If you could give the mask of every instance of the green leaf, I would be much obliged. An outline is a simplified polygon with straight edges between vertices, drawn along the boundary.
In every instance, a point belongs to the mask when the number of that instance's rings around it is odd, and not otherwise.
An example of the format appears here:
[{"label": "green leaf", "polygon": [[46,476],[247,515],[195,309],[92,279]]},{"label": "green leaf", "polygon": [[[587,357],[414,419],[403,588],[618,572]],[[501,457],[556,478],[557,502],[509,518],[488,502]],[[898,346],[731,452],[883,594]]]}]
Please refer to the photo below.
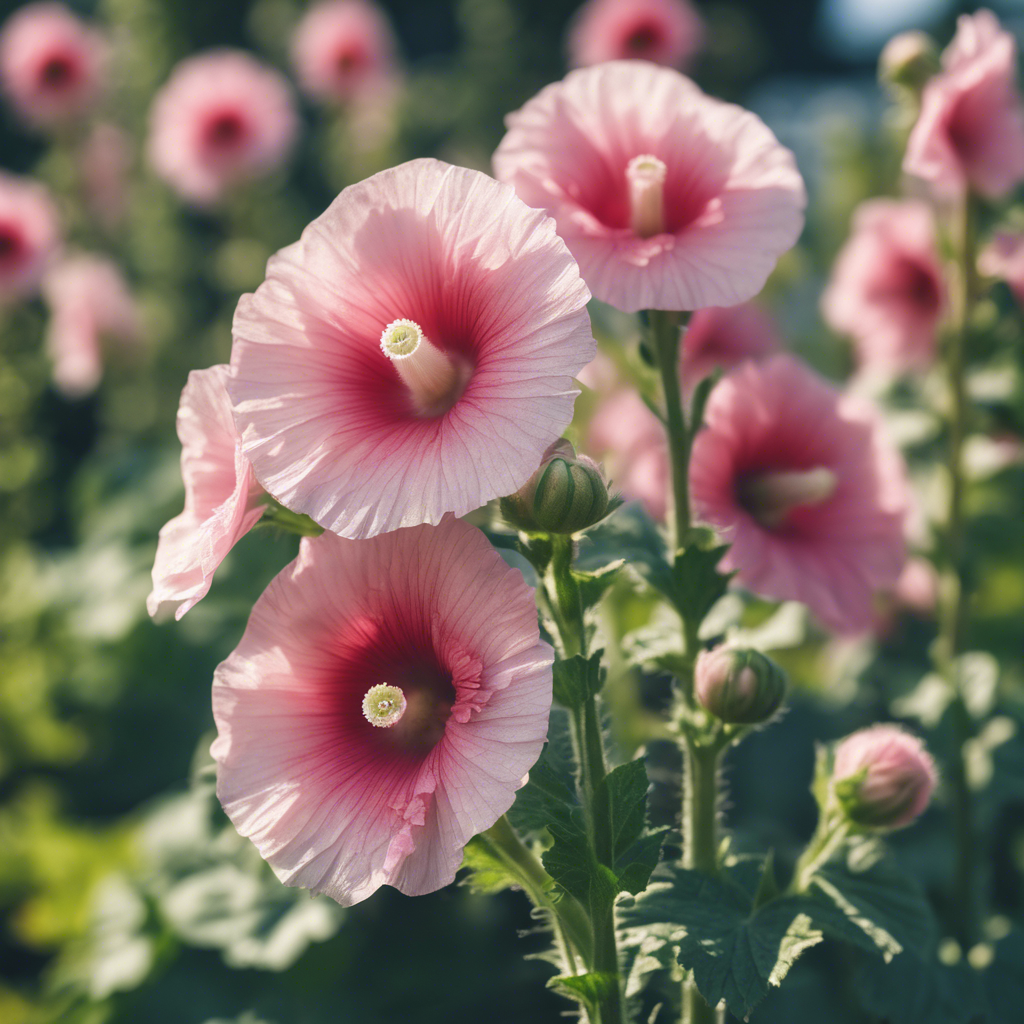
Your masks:
[{"label": "green leaf", "polygon": [[667,605],[658,603],[648,622],[643,626],[625,635],[621,643],[622,652],[627,664],[636,666],[646,671],[662,671],[678,676],[686,675],[690,665],[686,658],[681,623],[677,613]]},{"label": "green leaf", "polygon": [[573,577],[577,583],[583,608],[586,611],[596,606],[602,599],[607,591],[615,582],[621,569],[625,563],[624,559],[620,558],[615,561],[592,572],[585,572],[573,571]]},{"label": "green leaf", "polygon": [[547,986],[584,1006],[591,1017],[596,1020],[600,1004],[614,992],[617,984],[617,975],[609,973],[594,972],[581,975],[554,977],[547,982]]},{"label": "green leaf", "polygon": [[658,590],[671,585],[671,568],[668,562],[665,543],[656,526],[639,505],[629,504],[618,510],[615,515],[604,521],[581,537],[576,566],[577,570],[596,570],[621,558]]},{"label": "green leaf", "polygon": [[514,806],[509,813],[510,819],[517,830],[539,832],[546,828],[551,821],[566,821],[574,808],[578,807],[572,776],[568,765],[559,765],[552,749],[553,741],[549,740],[537,764],[530,770],[528,783],[519,790]]},{"label": "green leaf", "polygon": [[597,805],[603,809],[607,808],[613,845],[613,856],[616,863],[642,834],[646,815],[646,798],[649,782],[643,757],[613,769],[606,775],[598,788]]},{"label": "green leaf", "polygon": [[599,863],[595,856],[582,820],[582,811],[573,811],[570,822],[551,822],[548,827],[553,840],[552,846],[542,854],[542,862],[546,870],[560,887],[593,911],[611,905],[619,891],[618,880],[610,868]]},{"label": "green leaf", "polygon": [[663,592],[686,620],[700,623],[709,610],[725,593],[732,575],[720,573],[717,567],[729,545],[718,545],[706,548],[691,544],[677,554],[671,573],[672,581],[671,589]]},{"label": "green leaf", "polygon": [[556,660],[553,670],[553,698],[560,704],[570,710],[578,709],[599,692],[604,682],[606,673],[601,666],[602,650],[598,650],[589,659],[577,654],[570,659]]},{"label": "green leaf", "polygon": [[516,879],[503,862],[493,851],[489,843],[479,835],[471,839],[465,848],[461,867],[469,870],[469,874],[460,882],[473,892],[479,894],[493,894],[509,888],[516,884]]}]

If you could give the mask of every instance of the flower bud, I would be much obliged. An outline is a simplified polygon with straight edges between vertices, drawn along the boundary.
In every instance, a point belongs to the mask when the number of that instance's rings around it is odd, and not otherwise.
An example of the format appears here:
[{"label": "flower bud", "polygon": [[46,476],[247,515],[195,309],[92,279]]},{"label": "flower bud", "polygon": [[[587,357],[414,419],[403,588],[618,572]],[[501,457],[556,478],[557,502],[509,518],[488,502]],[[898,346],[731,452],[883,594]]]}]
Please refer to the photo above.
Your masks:
[{"label": "flower bud", "polygon": [[908,31],[894,37],[886,44],[880,56],[878,73],[880,81],[886,84],[902,86],[916,93],[921,91],[926,83],[940,68],[937,47],[931,37],[920,31]]},{"label": "flower bud", "polygon": [[572,534],[597,523],[607,514],[612,506],[607,484],[598,465],[586,456],[577,455],[569,441],[560,440],[547,449],[540,466],[527,483],[515,494],[501,499],[501,513],[511,525],[528,532]]},{"label": "flower bud", "polygon": [[754,724],[766,721],[779,709],[785,695],[786,679],[782,669],[759,651],[748,649],[737,649],[722,646],[699,653],[695,667],[695,695],[699,703],[709,712],[724,722],[732,724]]},{"label": "flower bud", "polygon": [[846,817],[858,825],[879,829],[897,829],[909,824],[926,809],[937,780],[936,766],[921,741],[896,725],[882,724],[858,731],[840,742],[834,752],[832,789]]}]

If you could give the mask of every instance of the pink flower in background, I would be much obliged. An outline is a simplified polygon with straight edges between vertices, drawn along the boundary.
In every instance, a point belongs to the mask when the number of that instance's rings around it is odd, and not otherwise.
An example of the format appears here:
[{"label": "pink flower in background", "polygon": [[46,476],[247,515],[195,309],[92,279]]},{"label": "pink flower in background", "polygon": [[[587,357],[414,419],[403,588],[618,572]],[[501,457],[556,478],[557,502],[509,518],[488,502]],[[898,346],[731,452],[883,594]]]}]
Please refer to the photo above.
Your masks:
[{"label": "pink flower in background", "polygon": [[177,432],[182,445],[181,467],[185,488],[185,509],[161,529],[152,575],[154,587],[146,602],[149,615],[161,618],[173,611],[178,620],[208,593],[215,571],[234,545],[256,524],[264,509],[261,490],[243,453],[236,433],[225,385],[230,375],[230,368],[222,364],[191,372],[183,390],[177,418]]},{"label": "pink flower in background", "polygon": [[92,215],[106,231],[111,232],[119,226],[127,211],[133,155],[130,137],[117,125],[102,121],[95,126],[83,143],[78,155],[79,169],[84,197]]},{"label": "pink flower in background", "polygon": [[48,262],[60,246],[61,236],[58,213],[48,191],[41,185],[31,180],[10,175],[0,171],[0,304],[33,293],[38,286]]},{"label": "pink flower in background", "polygon": [[595,297],[628,312],[644,309],[693,310],[711,306],[730,306],[749,299],[760,290],[780,255],[793,245],[801,232],[806,194],[792,155],[753,113],[709,97],[680,73],[642,61],[618,61],[572,72],[562,81],[548,86],[522,108],[506,118],[508,130],[493,158],[497,178],[512,183],[527,204],[550,211]]},{"label": "pink flower in background", "polygon": [[947,292],[937,241],[935,220],[930,206],[918,200],[875,199],[862,204],[854,214],[852,234],[837,257],[828,286],[822,298],[822,314],[833,331],[851,336],[855,340],[858,363],[862,368],[891,374],[924,368],[935,359],[938,328],[947,306]]},{"label": "pink flower in background", "polygon": [[46,2],[30,4],[18,10],[6,21],[0,34],[0,82],[16,112],[31,125],[45,126],[82,115],[95,103],[103,87],[107,47],[102,35],[77,17],[63,4]]},{"label": "pink flower in background", "polygon": [[240,644],[214,675],[213,707],[219,735],[211,751],[218,764],[217,794],[239,833],[250,838],[283,883],[323,892],[344,905],[358,903],[386,883],[411,896],[434,891],[453,881],[467,840],[491,826],[509,807],[544,745],[552,696],[552,649],[539,638],[533,594],[517,570],[509,569],[477,529],[449,516],[438,527],[420,526],[357,542],[329,535],[303,540],[298,559],[277,576],[256,604]]},{"label": "pink flower in background", "polygon": [[925,86],[920,115],[909,138],[903,168],[905,172],[928,181],[940,195],[950,197],[963,194],[968,187],[988,198],[1002,198],[1024,179],[1024,108],[1016,85],[1017,53],[1015,37],[1003,30],[993,12],[983,10],[959,18],[955,37],[942,56],[943,70]]},{"label": "pink flower in background", "polygon": [[790,355],[779,355],[760,365],[747,363],[730,372],[712,392],[706,409],[705,426],[695,439],[690,472],[691,495],[698,518],[719,529],[732,545],[723,562],[725,569],[736,570],[739,583],[756,593],[776,599],[802,601],[827,625],[840,632],[864,631],[872,626],[874,594],[893,587],[905,563],[903,529],[908,497],[904,463],[895,449],[889,446],[871,409],[851,396],[844,396]]},{"label": "pink flower in background", "polygon": [[684,391],[689,394],[699,381],[719,369],[726,370],[748,359],[758,360],[774,353],[783,348],[774,320],[762,306],[752,302],[731,307],[721,308],[712,307],[700,310],[693,315],[682,337],[680,373]]},{"label": "pink flower in background", "polygon": [[395,64],[395,42],[388,20],[379,7],[364,0],[327,0],[312,6],[300,21],[292,41],[292,58],[300,84],[309,95],[320,100],[346,101],[357,93],[380,88],[393,73]]},{"label": "pink flower in background", "polygon": [[978,262],[979,271],[987,276],[1005,280],[1020,305],[1024,305],[1024,234],[1006,231],[997,233],[979,255]]},{"label": "pink flower in background", "polygon": [[686,0],[589,0],[576,13],[569,29],[568,46],[571,64],[576,68],[621,59],[640,59],[663,65],[680,68],[685,67],[700,48],[704,39],[703,23],[693,6]]},{"label": "pink flower in background", "polygon": [[53,365],[53,377],[56,388],[71,397],[82,396],[95,390],[103,374],[103,341],[108,338],[127,343],[138,341],[139,326],[136,306],[120,268],[108,258],[91,253],[66,257],[46,273],[42,283],[42,292],[52,312],[45,343]]},{"label": "pink flower in background", "polygon": [[937,772],[932,758],[920,740],[896,725],[880,724],[854,733],[837,744],[833,766],[833,784],[840,803],[853,822],[870,828],[897,829],[909,825],[926,809],[937,782]]},{"label": "pink flower in background", "polygon": [[156,173],[186,200],[199,205],[214,204],[229,187],[267,175],[280,167],[293,147],[299,129],[290,84],[280,73],[241,51],[217,50],[180,61],[152,103],[147,155]]},{"label": "pink flower in background", "polygon": [[572,378],[596,352],[585,305],[590,296],[551,219],[525,206],[511,189],[476,171],[424,159],[403,164],[346,189],[294,244],[270,259],[266,281],[254,295],[243,295],[235,315],[230,391],[244,450],[265,488],[290,509],[303,512],[341,536],[359,538],[439,519],[449,510],[461,515],[524,485],[571,418],[576,392]]}]

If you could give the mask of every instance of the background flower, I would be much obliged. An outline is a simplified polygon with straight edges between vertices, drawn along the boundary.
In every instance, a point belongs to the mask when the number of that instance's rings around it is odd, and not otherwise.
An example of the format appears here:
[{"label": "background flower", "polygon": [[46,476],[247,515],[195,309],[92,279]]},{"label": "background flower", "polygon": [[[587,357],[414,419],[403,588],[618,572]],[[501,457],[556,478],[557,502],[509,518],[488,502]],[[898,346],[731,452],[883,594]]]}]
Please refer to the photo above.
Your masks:
[{"label": "background flower", "polygon": [[47,264],[60,246],[61,233],[57,210],[47,189],[34,181],[13,176],[0,171],[0,303],[32,293],[38,286]]}]

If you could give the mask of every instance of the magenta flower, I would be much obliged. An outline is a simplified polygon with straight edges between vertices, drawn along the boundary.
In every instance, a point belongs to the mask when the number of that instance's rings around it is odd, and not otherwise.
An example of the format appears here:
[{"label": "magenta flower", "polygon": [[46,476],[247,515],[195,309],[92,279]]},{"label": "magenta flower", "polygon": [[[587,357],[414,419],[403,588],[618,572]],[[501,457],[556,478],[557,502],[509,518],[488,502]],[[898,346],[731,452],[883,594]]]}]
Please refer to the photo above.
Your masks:
[{"label": "magenta flower", "polygon": [[438,523],[446,511],[461,515],[524,485],[571,419],[575,395],[572,378],[596,352],[585,307],[590,296],[551,219],[524,206],[512,189],[477,172],[431,160],[417,160],[380,173],[345,190],[304,232],[300,241],[271,258],[265,284],[240,300],[234,322],[232,400],[244,450],[265,488],[290,509],[302,512],[343,537],[365,537],[424,522]]},{"label": "magenta flower", "polygon": [[1013,35],[1003,30],[993,12],[985,10],[959,17],[956,35],[942,55],[943,71],[930,80],[923,93],[921,112],[908,141],[903,171],[928,181],[939,195],[955,197],[969,188],[988,198],[1002,198],[1024,179],[1024,109],[1016,84],[1017,47]]},{"label": "magenta flower", "polygon": [[854,337],[860,367],[889,374],[924,368],[934,360],[938,329],[947,307],[947,292],[938,246],[934,216],[928,204],[915,200],[875,199],[862,204],[854,214],[852,235],[838,255],[830,282],[822,298],[822,314],[834,331]]},{"label": "magenta flower", "polygon": [[842,633],[870,629],[874,593],[894,587],[904,564],[903,525],[908,501],[903,459],[887,443],[871,410],[850,396],[844,396],[791,356],[779,355],[762,364],[747,363],[728,374],[713,390],[706,409],[705,427],[695,439],[690,470],[691,495],[698,518],[717,528],[732,545],[722,563],[750,591],[776,599],[803,601],[825,624]]},{"label": "magenta flower", "polygon": [[640,59],[663,65],[680,68],[685,67],[704,42],[703,22],[688,0],[589,0],[577,12],[570,26],[567,40],[571,64],[575,67],[588,66],[618,59]]},{"label": "magenta flower", "polygon": [[978,260],[979,271],[988,276],[1003,280],[1007,283],[1018,303],[1024,306],[1024,234],[1017,232],[1002,231],[997,233],[979,255]]},{"label": "magenta flower", "polygon": [[300,85],[312,97],[322,100],[346,101],[358,93],[376,89],[395,72],[395,43],[389,22],[379,7],[364,0],[324,0],[310,8],[300,21],[292,41],[292,58]]},{"label": "magenta flower", "polygon": [[37,289],[47,264],[61,245],[61,234],[57,210],[47,189],[35,181],[10,175],[0,171],[0,304],[32,294]]},{"label": "magenta flower", "polygon": [[709,97],[679,72],[640,61],[618,61],[571,72],[563,81],[550,85],[506,120],[509,129],[494,156],[495,176],[512,184],[527,204],[550,211],[595,297],[628,312],[642,309],[693,310],[711,306],[730,306],[749,299],[760,290],[779,256],[793,245],[801,232],[806,194],[792,155],[753,113]]},{"label": "magenta flower", "polygon": [[180,61],[154,100],[150,113],[148,156],[153,169],[184,199],[200,206],[216,202],[229,187],[272,173],[285,161],[297,137],[298,121],[289,84],[281,74],[242,51],[216,50]]},{"label": "magenta flower", "polygon": [[896,725],[880,724],[859,731],[843,739],[836,748],[833,766],[833,784],[837,798],[850,819],[866,828],[897,829],[911,824],[927,807],[937,781],[937,774],[933,760],[921,741]]},{"label": "magenta flower", "polygon": [[453,881],[467,840],[491,826],[509,807],[545,742],[552,695],[552,649],[539,638],[533,595],[517,570],[509,569],[478,530],[449,516],[438,527],[420,526],[357,542],[329,535],[303,540],[298,559],[277,576],[256,604],[240,644],[214,675],[213,706],[219,735],[211,750],[218,764],[218,796],[238,831],[251,839],[283,883],[313,889],[347,905],[362,901],[386,883],[411,896],[431,892]]},{"label": "magenta flower", "polygon": [[53,379],[58,390],[71,397],[85,395],[95,390],[103,374],[103,341],[109,338],[126,344],[137,341],[139,333],[138,315],[135,302],[119,267],[108,258],[93,254],[81,254],[64,259],[47,272],[42,282],[42,292],[52,312],[45,343],[53,365]]},{"label": "magenta flower", "polygon": [[204,370],[192,371],[183,390],[177,418],[177,432],[182,445],[181,467],[185,488],[185,509],[161,529],[152,575],[154,587],[146,602],[149,615],[161,618],[173,611],[178,620],[208,593],[214,573],[233,546],[253,527],[264,511],[261,490],[244,455],[236,432],[225,385],[231,373],[228,366],[216,365]]},{"label": "magenta flower", "polygon": [[16,112],[29,124],[42,127],[82,115],[94,104],[103,88],[107,46],[100,33],[83,22],[61,3],[42,2],[27,5],[11,15],[0,32],[0,82]]}]

